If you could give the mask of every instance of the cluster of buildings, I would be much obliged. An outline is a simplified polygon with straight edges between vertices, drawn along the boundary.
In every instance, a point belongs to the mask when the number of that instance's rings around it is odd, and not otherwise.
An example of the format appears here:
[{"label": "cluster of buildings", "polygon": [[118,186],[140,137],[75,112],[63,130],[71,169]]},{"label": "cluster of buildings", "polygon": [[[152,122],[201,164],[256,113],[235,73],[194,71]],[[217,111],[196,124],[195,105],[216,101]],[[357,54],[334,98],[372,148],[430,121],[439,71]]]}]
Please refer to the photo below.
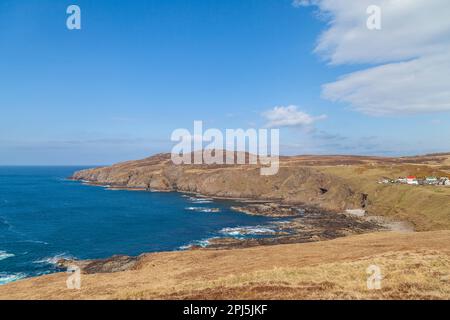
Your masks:
[{"label": "cluster of buildings", "polygon": [[379,183],[384,184],[398,184],[419,185],[433,185],[450,186],[450,178],[446,177],[436,177],[432,176],[424,178],[419,178],[415,176],[408,176],[406,177],[400,177],[396,179],[386,178],[382,178],[379,182]]}]

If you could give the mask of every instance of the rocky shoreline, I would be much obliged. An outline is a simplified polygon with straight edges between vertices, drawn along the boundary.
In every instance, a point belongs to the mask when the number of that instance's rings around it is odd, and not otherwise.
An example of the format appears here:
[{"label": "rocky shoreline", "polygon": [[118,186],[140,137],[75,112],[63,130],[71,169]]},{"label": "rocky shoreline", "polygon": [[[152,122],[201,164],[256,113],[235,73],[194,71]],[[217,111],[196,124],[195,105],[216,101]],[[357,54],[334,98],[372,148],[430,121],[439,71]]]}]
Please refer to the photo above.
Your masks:
[{"label": "rocky shoreline", "polygon": [[[231,228],[230,233],[235,233],[248,237],[225,236],[208,239],[206,245],[189,245],[186,250],[206,250],[235,249],[270,245],[300,243],[321,241],[370,232],[385,231],[390,229],[389,225],[382,220],[350,212],[328,211],[316,206],[301,204],[289,204],[258,199],[250,199],[211,197],[194,193],[183,193],[187,196],[199,199],[232,200],[239,203],[230,207],[234,211],[246,214],[277,218],[286,220],[278,220],[258,232],[256,236],[252,236],[254,231],[248,231],[239,227]],[[77,267],[85,274],[118,272],[133,269],[146,254],[136,257],[119,255],[104,259],[82,260],[74,260],[62,259],[57,262],[57,266],[62,269]],[[115,186],[109,186],[83,181],[83,183],[95,186],[101,186],[117,190]],[[119,188],[120,190],[147,191],[139,188]],[[166,192],[166,190],[161,191],[151,190],[153,192]]]},{"label": "rocky shoreline", "polygon": [[[278,175],[264,177],[259,175],[258,168],[242,165],[228,166],[188,165],[176,166],[171,163],[169,154],[161,154],[141,160],[126,162],[107,167],[82,170],[74,173],[71,179],[91,185],[105,187],[111,190],[123,190],[157,192],[179,192],[193,197],[236,201],[230,209],[244,214],[270,217],[282,220],[269,226],[263,226],[258,230],[237,229],[228,230],[219,237],[208,239],[201,244],[191,244],[185,248],[193,250],[233,249],[269,245],[311,242],[333,239],[353,235],[387,230],[410,231],[409,226],[404,226],[377,216],[367,216],[366,211],[371,205],[370,196],[341,177],[323,172],[313,167],[298,165],[290,159],[283,159]],[[119,270],[123,267],[132,268],[137,258],[119,256],[104,260],[98,260],[80,263],[81,268],[87,272],[95,270]],[[67,265],[67,260],[61,264]],[[216,212],[212,210],[206,213]]]},{"label": "rocky shoreline", "polygon": [[[449,231],[450,219],[448,191],[425,188],[405,188],[401,186],[387,186],[376,183],[380,176],[402,176],[414,170],[449,170],[450,156],[439,158],[432,156],[391,158],[344,156],[297,156],[281,158],[279,175],[262,178],[252,166],[172,166],[166,153],[141,160],[122,163],[107,167],[89,169],[74,173],[74,180],[115,190],[120,189],[139,191],[180,192],[187,198],[202,199],[211,203],[211,199],[234,200],[233,208],[236,212],[272,217],[263,225],[252,227],[222,228],[219,237],[200,241],[183,251],[145,253],[136,257],[120,256],[86,261],[60,260],[58,264],[62,271],[78,268],[87,275],[83,277],[83,290],[64,290],[67,274],[57,273],[11,283],[1,287],[5,298],[90,299],[196,299],[233,298],[240,299],[309,298],[330,299],[330,295],[339,299],[358,298],[448,298]],[[350,270],[363,272],[374,260],[389,270],[389,290],[366,290],[364,281],[353,285],[348,276]],[[319,286],[325,282],[326,290]]]},{"label": "rocky shoreline", "polygon": [[110,273],[119,272],[133,269],[139,261],[141,256],[134,257],[122,255],[114,255],[114,256],[104,259],[81,260],[67,259],[61,259],[56,262],[56,266],[61,269],[74,270],[75,268],[79,268],[83,274]]},{"label": "rocky shoreline", "polygon": [[[279,218],[286,218],[286,220],[276,221],[267,227],[270,231],[266,237],[251,237],[247,238],[231,237],[221,237],[209,239],[206,246],[191,246],[190,249],[231,249],[251,247],[255,246],[311,242],[335,239],[341,237],[371,232],[391,230],[390,226],[382,219],[374,219],[371,217],[359,217],[352,214],[326,211],[320,208],[302,205],[292,206],[276,203],[268,203],[264,204],[243,204],[238,207],[231,207],[236,211],[243,213],[254,215],[260,215]],[[235,227],[237,233],[238,232],[245,234],[245,230],[242,231]],[[262,236],[265,230],[257,234]]]},{"label": "rocky shoreline", "polygon": [[[284,216],[289,220],[279,220],[262,230],[258,235],[266,235],[266,237],[234,237],[230,236],[216,237],[208,240],[206,246],[194,245],[189,246],[186,250],[213,250],[234,249],[283,244],[314,242],[334,239],[351,235],[390,230],[390,226],[383,219],[373,219],[373,217],[359,217],[352,214],[331,212],[326,212],[319,208],[304,207],[291,207],[292,211],[298,213],[292,216]],[[141,259],[148,254],[143,254],[136,257],[117,255],[106,259],[78,260],[62,259],[57,262],[57,266],[62,269],[77,267],[85,274],[121,272],[121,271],[132,270],[138,266]],[[276,212],[278,207],[282,207],[282,212],[286,212],[286,206],[282,204],[270,203],[264,205],[262,215],[277,217],[282,216]],[[246,203],[242,203],[237,211],[242,212],[248,211],[255,215],[255,204],[249,204],[246,210]],[[240,230],[238,226],[232,230],[245,236],[245,230]],[[267,207],[273,208],[271,212],[267,211]],[[257,208],[261,208],[259,204]]]}]

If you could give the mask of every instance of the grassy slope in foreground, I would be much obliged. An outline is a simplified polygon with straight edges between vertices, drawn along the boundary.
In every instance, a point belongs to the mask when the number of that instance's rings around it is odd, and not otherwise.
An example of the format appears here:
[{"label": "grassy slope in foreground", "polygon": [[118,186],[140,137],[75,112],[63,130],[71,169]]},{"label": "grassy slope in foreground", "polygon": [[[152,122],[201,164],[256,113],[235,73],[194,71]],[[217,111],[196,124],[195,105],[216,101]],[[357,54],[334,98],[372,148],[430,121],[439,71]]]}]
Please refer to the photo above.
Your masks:
[{"label": "grassy slope in foreground", "polygon": [[[81,290],[67,290],[65,282],[68,274],[63,273],[48,275],[0,286],[0,299],[208,299],[375,299],[379,298],[396,299],[450,299],[450,231],[437,231],[416,233],[376,233],[354,236],[321,242],[257,247],[253,248],[232,250],[206,250],[156,253],[143,256],[135,269],[118,273],[82,275]],[[371,263],[381,267],[383,277],[381,290],[367,290],[366,282],[367,278],[366,269]]]}]

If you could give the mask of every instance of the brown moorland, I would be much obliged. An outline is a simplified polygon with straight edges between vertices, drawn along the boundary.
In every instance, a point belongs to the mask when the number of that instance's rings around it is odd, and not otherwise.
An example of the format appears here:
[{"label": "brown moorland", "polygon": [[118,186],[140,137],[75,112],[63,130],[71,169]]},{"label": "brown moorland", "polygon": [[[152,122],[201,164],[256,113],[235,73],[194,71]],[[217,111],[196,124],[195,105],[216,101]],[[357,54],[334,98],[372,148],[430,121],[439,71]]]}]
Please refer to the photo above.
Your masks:
[{"label": "brown moorland", "polygon": [[[83,274],[81,290],[68,290],[65,283],[68,274],[60,273],[18,281],[0,287],[0,298],[9,299],[245,299],[450,299],[450,186],[413,186],[393,184],[377,184],[381,177],[395,178],[410,175],[423,176],[434,175],[450,177],[450,154],[438,154],[395,158],[352,156],[297,156],[280,158],[280,172],[274,176],[260,176],[258,167],[245,165],[227,166],[172,166],[169,154],[161,154],[143,160],[127,162],[108,167],[85,170],[74,174],[75,179],[113,187],[149,190],[192,192],[209,196],[276,201],[285,205],[308,204],[334,212],[362,208],[371,216],[382,216],[391,221],[403,220],[411,223],[417,232],[402,233],[394,232],[376,232],[324,241],[223,250],[198,250],[144,254],[130,270],[112,273]],[[383,277],[381,290],[368,290],[366,284],[366,268],[373,263],[381,267]]]},{"label": "brown moorland", "polygon": [[[143,255],[137,265],[131,270],[113,273],[86,274],[81,276],[81,290],[69,290],[66,286],[67,273],[59,273],[18,281],[0,287],[0,299],[256,299],[450,299],[450,230],[414,233],[373,233],[320,242],[256,247],[244,249],[220,250],[197,250],[178,252],[165,252]],[[366,269],[373,264],[378,265],[382,272],[382,290],[368,290],[366,284],[368,276]]]}]

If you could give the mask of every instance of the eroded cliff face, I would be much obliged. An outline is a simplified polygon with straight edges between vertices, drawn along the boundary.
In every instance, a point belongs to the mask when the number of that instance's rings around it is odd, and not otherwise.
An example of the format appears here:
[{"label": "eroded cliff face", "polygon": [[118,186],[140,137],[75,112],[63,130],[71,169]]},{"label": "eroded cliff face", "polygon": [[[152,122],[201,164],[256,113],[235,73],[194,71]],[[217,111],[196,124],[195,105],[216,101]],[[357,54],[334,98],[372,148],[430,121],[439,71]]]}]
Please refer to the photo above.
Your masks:
[{"label": "eroded cliff face", "polygon": [[301,166],[291,162],[286,158],[282,158],[279,171],[276,175],[268,176],[262,176],[258,166],[252,165],[174,165],[170,159],[170,154],[160,154],[146,159],[121,163],[112,166],[85,170],[74,173],[73,179],[86,181],[96,184],[109,185],[114,187],[137,188],[151,190],[192,192],[215,197],[244,198],[278,201],[285,203],[303,204],[322,207],[331,210],[341,210],[361,207],[362,199],[362,194],[350,186],[341,178],[333,175],[320,172],[312,167]]}]

